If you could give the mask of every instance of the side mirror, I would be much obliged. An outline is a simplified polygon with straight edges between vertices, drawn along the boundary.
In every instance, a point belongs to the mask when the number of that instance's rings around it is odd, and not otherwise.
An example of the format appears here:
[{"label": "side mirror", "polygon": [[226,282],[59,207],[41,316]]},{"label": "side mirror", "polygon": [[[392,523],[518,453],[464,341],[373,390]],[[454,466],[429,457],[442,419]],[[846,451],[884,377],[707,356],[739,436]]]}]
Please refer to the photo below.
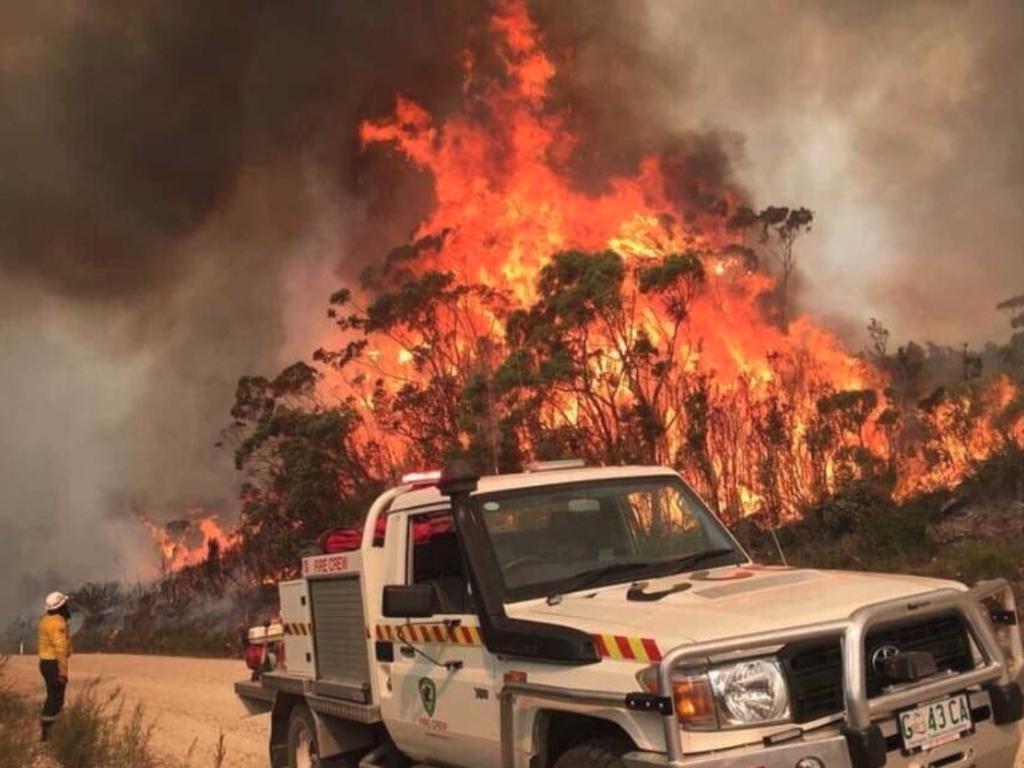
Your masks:
[{"label": "side mirror", "polygon": [[415,585],[389,585],[384,587],[383,600],[383,616],[389,618],[430,618],[439,612],[439,601],[434,584],[417,584]]}]

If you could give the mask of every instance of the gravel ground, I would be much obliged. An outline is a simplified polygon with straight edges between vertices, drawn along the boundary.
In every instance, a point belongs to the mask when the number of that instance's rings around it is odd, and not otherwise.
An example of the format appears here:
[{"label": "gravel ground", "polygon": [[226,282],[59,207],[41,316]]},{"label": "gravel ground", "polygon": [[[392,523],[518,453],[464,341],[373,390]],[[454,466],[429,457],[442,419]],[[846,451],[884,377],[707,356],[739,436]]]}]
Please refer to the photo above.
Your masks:
[{"label": "gravel ground", "polygon": [[[220,733],[224,733],[227,750],[226,768],[267,768],[268,716],[249,717],[234,695],[233,682],[246,677],[247,672],[242,661],[97,654],[76,656],[71,659],[69,696],[73,696],[76,683],[91,678],[98,678],[104,688],[120,687],[130,704],[141,701],[149,718],[155,722],[153,745],[156,750],[168,756],[183,758],[195,741],[195,747],[189,764],[193,768],[209,768],[212,764],[212,754]],[[42,682],[35,657],[12,657],[6,676],[15,689],[41,702],[42,698]]]},{"label": "gravel ground", "polygon": [[[97,677],[105,688],[120,686],[130,703],[142,701],[148,715],[155,723],[153,746],[165,755],[182,758],[195,741],[190,768],[209,768],[212,763],[211,756],[220,732],[225,735],[227,750],[226,768],[266,768],[269,718],[264,716],[249,717],[232,692],[234,682],[245,677],[246,671],[241,661],[99,654],[75,656],[72,660],[70,695],[74,693],[75,682]],[[7,671],[9,680],[15,689],[41,701],[43,691],[35,657],[13,657]],[[1024,768],[1024,750],[1014,765]],[[50,768],[42,762],[32,768]]]}]

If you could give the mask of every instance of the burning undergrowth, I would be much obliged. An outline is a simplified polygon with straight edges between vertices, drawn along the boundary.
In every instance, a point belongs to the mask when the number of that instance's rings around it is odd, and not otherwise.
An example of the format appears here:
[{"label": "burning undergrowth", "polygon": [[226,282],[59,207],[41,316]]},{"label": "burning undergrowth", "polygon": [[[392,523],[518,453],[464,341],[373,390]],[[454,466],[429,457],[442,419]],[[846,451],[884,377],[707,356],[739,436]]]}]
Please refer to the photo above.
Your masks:
[{"label": "burning undergrowth", "polygon": [[208,562],[218,561],[223,553],[232,549],[238,543],[236,534],[223,526],[217,514],[210,514],[201,507],[191,507],[179,518],[160,525],[143,512],[136,512],[136,517],[149,532],[158,556],[161,575],[178,572],[185,568]]}]

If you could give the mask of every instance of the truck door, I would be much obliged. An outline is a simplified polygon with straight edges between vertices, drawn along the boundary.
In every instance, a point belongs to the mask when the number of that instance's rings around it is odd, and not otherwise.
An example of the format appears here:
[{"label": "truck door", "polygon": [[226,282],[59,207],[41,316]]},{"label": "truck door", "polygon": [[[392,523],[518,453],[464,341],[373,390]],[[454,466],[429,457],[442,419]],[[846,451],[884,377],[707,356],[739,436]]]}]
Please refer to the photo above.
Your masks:
[{"label": "truck door", "polygon": [[[434,584],[441,604],[441,613],[431,619],[411,621],[388,619],[376,630],[377,640],[393,641],[394,659],[391,665],[391,689],[382,695],[381,710],[397,747],[414,759],[466,768],[497,768],[500,764],[500,725],[493,656],[484,647],[451,514],[443,510],[407,517],[407,584]],[[462,665],[445,669],[444,664]]]}]

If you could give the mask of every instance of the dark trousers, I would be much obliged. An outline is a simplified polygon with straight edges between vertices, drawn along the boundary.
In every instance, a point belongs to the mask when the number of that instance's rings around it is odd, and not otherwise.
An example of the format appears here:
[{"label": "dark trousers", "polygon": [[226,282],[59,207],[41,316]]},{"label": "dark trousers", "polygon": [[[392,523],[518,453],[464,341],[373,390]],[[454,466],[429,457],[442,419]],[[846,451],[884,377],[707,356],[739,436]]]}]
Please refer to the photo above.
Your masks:
[{"label": "dark trousers", "polygon": [[56,660],[40,660],[40,671],[45,681],[47,696],[41,714],[41,720],[43,724],[52,723],[64,707],[66,681],[59,679],[59,668]]}]

